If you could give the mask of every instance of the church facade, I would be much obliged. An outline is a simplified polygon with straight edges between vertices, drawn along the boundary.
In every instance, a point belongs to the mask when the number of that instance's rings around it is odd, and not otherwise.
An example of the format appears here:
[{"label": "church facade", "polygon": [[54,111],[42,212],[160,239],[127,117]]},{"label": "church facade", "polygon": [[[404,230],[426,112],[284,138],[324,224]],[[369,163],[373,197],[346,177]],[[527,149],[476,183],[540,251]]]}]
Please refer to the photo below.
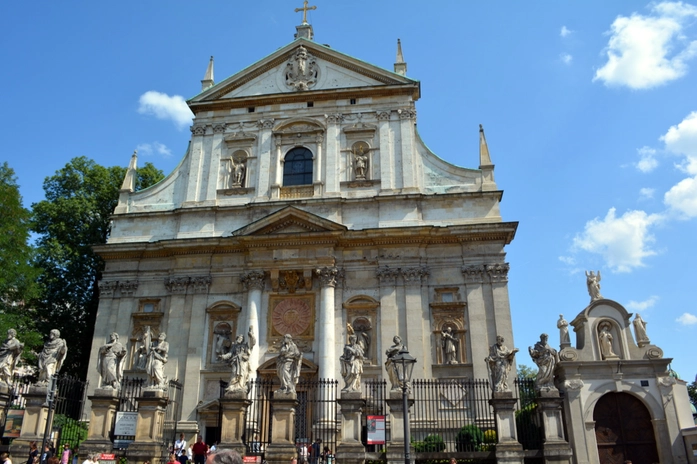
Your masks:
[{"label": "church facade", "polygon": [[[220,397],[220,381],[230,379],[230,367],[224,359],[239,336],[251,346],[249,361],[253,377],[275,378],[275,361],[285,334],[290,334],[302,353],[301,377],[305,379],[341,379],[339,360],[350,333],[355,335],[365,354],[362,379],[387,379],[385,353],[397,335],[417,360],[414,379],[489,379],[485,358],[500,335],[511,349],[514,345],[507,285],[509,268],[505,248],[514,238],[518,222],[504,222],[498,207],[503,196],[494,179],[494,168],[482,127],[477,154],[473,129],[472,169],[454,166],[430,152],[416,128],[416,103],[421,96],[419,82],[408,77],[399,42],[393,71],[378,68],[315,42],[311,26],[303,22],[292,42],[220,83],[214,83],[212,58],[199,94],[187,102],[194,115],[189,146],[180,164],[161,183],[135,193],[135,153],[121,190],[108,243],[95,249],[106,260],[89,369],[90,395],[101,386],[97,369],[99,350],[116,331],[127,351],[123,361],[124,376],[145,376],[144,347],[159,339],[168,342],[162,374],[183,384],[182,416],[177,429],[190,435],[206,429],[216,419],[208,407]],[[614,462],[603,453],[617,444],[605,442],[597,421],[612,420],[611,408],[632,408],[655,433],[641,444],[643,457],[668,462],[688,462],[681,435],[690,424],[684,383],[667,375],[669,361],[658,347],[650,344],[643,325],[633,339],[628,311],[603,297],[598,296],[571,322],[577,342],[573,349],[565,320],[555,382],[564,395],[565,431],[561,426],[561,398],[549,418],[558,417],[558,445],[573,450],[553,462]]]}]

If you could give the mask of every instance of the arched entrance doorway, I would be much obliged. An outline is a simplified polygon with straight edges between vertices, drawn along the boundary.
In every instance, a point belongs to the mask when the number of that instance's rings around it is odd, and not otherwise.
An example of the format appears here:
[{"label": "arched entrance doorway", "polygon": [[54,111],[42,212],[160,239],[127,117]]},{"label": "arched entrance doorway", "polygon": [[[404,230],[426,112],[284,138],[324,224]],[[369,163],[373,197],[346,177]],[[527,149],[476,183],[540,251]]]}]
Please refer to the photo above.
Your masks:
[{"label": "arched entrance doorway", "polygon": [[627,393],[607,393],[599,399],[594,408],[593,417],[595,424],[595,431],[599,457],[601,464],[621,464],[628,460],[635,464],[650,464],[659,462],[654,433],[649,411],[639,399]]}]

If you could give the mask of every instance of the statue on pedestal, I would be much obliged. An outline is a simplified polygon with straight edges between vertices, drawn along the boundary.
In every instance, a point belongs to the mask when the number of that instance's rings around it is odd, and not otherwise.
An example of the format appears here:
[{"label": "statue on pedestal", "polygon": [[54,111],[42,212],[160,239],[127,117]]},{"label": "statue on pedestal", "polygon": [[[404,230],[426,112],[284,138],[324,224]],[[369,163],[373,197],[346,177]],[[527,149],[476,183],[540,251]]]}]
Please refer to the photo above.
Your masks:
[{"label": "statue on pedestal", "polygon": [[568,322],[564,318],[562,314],[560,314],[558,319],[557,326],[560,331],[560,344],[563,348],[566,345],[570,345],[570,338],[568,328]]},{"label": "statue on pedestal", "polygon": [[60,338],[60,330],[54,329],[49,332],[49,339],[44,345],[43,349],[38,358],[39,377],[37,385],[47,385],[51,377],[55,374],[59,372],[65,359],[67,352],[67,346],[65,341]]},{"label": "statue on pedestal", "polygon": [[16,338],[16,333],[15,329],[9,329],[7,332],[7,338],[0,346],[0,384],[11,385],[17,361],[21,354],[25,345]]},{"label": "statue on pedestal", "polygon": [[600,324],[598,337],[602,358],[603,359],[613,359],[618,357],[613,351],[612,343],[614,338],[610,332],[611,326],[610,322],[604,322]]},{"label": "statue on pedestal", "polygon": [[349,336],[349,342],[344,347],[343,354],[340,358],[341,368],[341,374],[346,384],[341,392],[361,392],[361,376],[363,371],[364,353],[362,348],[357,342],[357,336],[353,334]]},{"label": "statue on pedestal", "polygon": [[111,333],[109,342],[99,348],[97,369],[100,375],[102,388],[118,389],[122,380],[123,368],[123,359],[126,353],[126,349],[119,341],[119,335],[115,332]]},{"label": "statue on pedestal", "polygon": [[167,390],[167,380],[164,374],[164,365],[167,361],[169,346],[168,342],[165,341],[167,335],[163,332],[159,334],[158,341],[152,343],[147,353],[146,372],[150,377],[150,384],[149,388],[154,389]]},{"label": "statue on pedestal", "polygon": [[540,341],[537,342],[534,347],[529,347],[529,354],[538,367],[538,372],[536,377],[535,386],[538,391],[547,391],[556,390],[554,383],[554,371],[556,366],[559,361],[559,357],[557,351],[548,345],[548,335],[544,333],[540,335]]},{"label": "statue on pedestal", "polygon": [[368,157],[364,150],[363,143],[356,148],[353,149],[355,168],[354,167],[355,176],[355,180],[367,180]]},{"label": "statue on pedestal", "polygon": [[646,327],[647,323],[643,320],[639,314],[636,314],[634,321],[632,323],[634,327],[635,336],[639,347],[643,347],[650,344],[650,340],[648,336],[646,331]]},{"label": "statue on pedestal", "polygon": [[396,335],[393,339],[394,344],[386,350],[386,357],[385,368],[391,383],[391,391],[401,391],[401,381],[398,375],[397,369],[392,360],[392,358],[398,354],[403,348],[407,349],[402,343],[402,338]]},{"label": "statue on pedestal", "polygon": [[441,345],[443,352],[443,364],[458,364],[457,358],[458,352],[458,347],[459,341],[455,337],[452,332],[452,327],[447,327],[441,334]]},{"label": "statue on pedestal", "polygon": [[253,330],[253,326],[249,326],[248,334],[249,343],[245,342],[243,335],[238,335],[227,353],[222,355],[218,355],[219,359],[228,361],[231,367],[231,377],[225,392],[247,392],[247,385],[251,372],[250,361],[251,351],[257,342]]},{"label": "statue on pedestal", "polygon": [[282,386],[276,392],[285,393],[295,393],[295,388],[297,384],[300,374],[302,359],[302,355],[295,343],[294,343],[290,334],[286,334],[283,339],[276,362],[277,375]]},{"label": "statue on pedestal", "polygon": [[596,275],[591,270],[590,273],[586,270],[587,282],[587,286],[588,292],[591,298],[591,302],[603,298],[603,297],[600,293],[600,287],[601,275],[599,270]]},{"label": "statue on pedestal", "polygon": [[511,391],[507,383],[507,379],[514,362],[514,356],[520,350],[516,349],[510,350],[503,344],[505,339],[501,336],[496,337],[497,342],[490,347],[489,356],[484,360],[487,364],[490,376],[491,384],[493,392],[509,392]]}]

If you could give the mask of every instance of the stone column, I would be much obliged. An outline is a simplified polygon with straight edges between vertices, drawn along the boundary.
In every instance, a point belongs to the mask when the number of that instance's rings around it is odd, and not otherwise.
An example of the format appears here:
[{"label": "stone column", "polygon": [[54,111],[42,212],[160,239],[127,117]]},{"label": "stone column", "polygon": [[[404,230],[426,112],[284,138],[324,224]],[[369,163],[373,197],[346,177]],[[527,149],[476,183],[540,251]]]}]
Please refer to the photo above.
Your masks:
[{"label": "stone column", "polygon": [[104,453],[111,453],[113,446],[110,436],[115,417],[119,404],[119,395],[118,391],[110,388],[99,388],[95,390],[94,395],[88,397],[91,403],[90,419],[87,439],[80,446],[80,451],[85,454]]},{"label": "stone column", "polygon": [[10,453],[18,456],[24,452],[28,453],[30,441],[38,442],[36,446],[40,448],[44,433],[46,422],[49,412],[46,403],[47,386],[40,386],[32,385],[29,390],[24,396],[25,400],[25,411],[19,439],[15,439],[10,447]]},{"label": "stone column", "polygon": [[220,449],[232,449],[236,451],[241,455],[245,455],[245,446],[241,440],[245,430],[245,412],[251,401],[247,399],[245,392],[232,392],[226,394],[220,401],[222,413],[220,428],[221,428]]},{"label": "stone column", "polygon": [[294,426],[295,410],[298,404],[295,393],[283,393],[276,391],[271,401],[272,407],[272,418],[273,424],[271,442],[267,447],[265,453],[265,458],[269,464],[288,464],[290,460],[297,457],[297,452],[295,446],[295,430]]},{"label": "stone column", "polygon": [[552,391],[540,391],[538,394],[537,403],[542,415],[544,439],[543,446],[544,463],[563,464],[571,464],[572,451],[564,436],[564,432],[562,414],[562,400],[557,389]]},{"label": "stone column", "polygon": [[[251,325],[253,329],[254,333],[258,341],[260,336],[259,319],[259,313],[262,301],[262,292],[264,288],[265,280],[264,282],[265,275],[263,271],[252,271],[244,274],[239,278],[248,292],[247,299],[248,314],[247,312],[247,327],[244,328],[246,333]],[[257,343],[251,352],[250,359],[250,366],[252,373],[252,377],[255,377],[259,366],[259,358],[260,354],[259,343]]]},{"label": "stone column", "polygon": [[524,454],[522,445],[518,442],[515,419],[515,408],[517,400],[514,396],[512,392],[494,392],[492,397],[489,401],[493,408],[496,417],[497,437],[497,441],[495,452],[497,463],[523,464],[524,460]]},{"label": "stone column", "polygon": [[184,193],[185,197],[184,205],[193,205],[197,203],[199,199],[199,191],[201,183],[202,169],[204,153],[204,140],[207,130],[206,125],[196,125],[191,127],[192,136],[190,149],[187,158],[188,181],[185,187]]},{"label": "stone column", "polygon": [[[387,402],[389,410],[389,417],[391,428],[390,440],[387,444],[387,449],[386,456],[388,464],[403,464],[405,461],[404,447],[405,443],[404,430],[404,417],[405,412],[403,407],[402,390],[389,392],[389,398]],[[414,403],[414,399],[408,398],[408,409],[412,407]],[[414,450],[410,443],[410,454],[413,463],[414,455]],[[407,410],[405,414],[409,414],[409,410]]]},{"label": "stone column", "polygon": [[337,280],[340,276],[340,271],[334,267],[325,267],[316,270],[316,274],[319,278],[321,287],[320,300],[319,329],[319,370],[318,375],[320,379],[334,379],[336,375],[335,365],[336,361],[335,356],[334,298],[334,291]]},{"label": "stone column", "polygon": [[[260,131],[258,139],[258,152],[259,166],[256,198],[260,200],[265,200],[270,198],[270,184],[272,180],[271,165],[271,160],[274,158],[271,153],[272,147],[272,137],[273,119],[267,119],[263,120],[259,120],[257,124]],[[277,158],[276,163],[281,164]]]},{"label": "stone column", "polygon": [[409,323],[409,317],[416,317],[421,320],[429,320],[430,318],[428,301],[424,302],[422,298],[422,282],[426,282],[430,273],[429,269],[425,266],[416,266],[401,269],[405,290],[405,303],[403,313],[404,325],[406,328],[406,336],[404,342],[409,349],[411,354],[418,357],[420,353],[425,354],[425,360],[415,367],[415,371],[418,370],[425,374],[430,371],[431,355],[430,338],[424,340],[424,332],[421,323]]},{"label": "stone column", "polygon": [[[480,378],[488,378],[489,374],[485,363],[480,362],[488,356],[488,348],[492,343],[496,336],[495,328],[488,321],[488,313],[484,300],[483,289],[484,269],[484,265],[465,265],[462,269],[465,282],[465,290],[467,306],[467,326],[473,328],[478,327],[488,331],[478,335],[487,341],[485,342],[469,343],[471,351],[471,360],[473,368],[473,376],[475,379]],[[466,349],[466,346],[462,346],[461,349]]]},{"label": "stone column", "polygon": [[148,461],[152,463],[156,463],[160,462],[162,443],[160,433],[163,428],[168,397],[166,392],[159,390],[144,390],[143,397],[137,398],[138,404],[138,416],[137,420],[135,441],[130,444],[127,453],[130,462],[135,461],[139,462]]},{"label": "stone column", "polygon": [[400,123],[399,127],[401,144],[400,145],[401,150],[402,168],[402,188],[408,191],[413,191],[418,190],[417,179],[417,172],[418,166],[416,162],[414,146],[413,144],[414,138],[414,126],[416,118],[416,111],[412,109],[401,109],[397,111],[400,118]]},{"label": "stone column", "polygon": [[365,461],[365,448],[361,441],[361,417],[365,402],[361,397],[361,392],[343,392],[338,402],[339,404],[342,416],[342,431],[341,442],[337,447],[336,454],[341,457],[341,463],[354,464],[363,464]]}]

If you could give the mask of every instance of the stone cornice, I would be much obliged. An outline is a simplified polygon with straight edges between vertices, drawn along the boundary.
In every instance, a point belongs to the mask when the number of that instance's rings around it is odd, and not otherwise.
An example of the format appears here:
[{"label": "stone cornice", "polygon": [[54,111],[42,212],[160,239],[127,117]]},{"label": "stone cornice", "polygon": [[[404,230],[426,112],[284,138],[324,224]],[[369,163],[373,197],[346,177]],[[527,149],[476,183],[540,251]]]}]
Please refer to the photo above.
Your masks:
[{"label": "stone cornice", "polygon": [[[242,253],[250,249],[288,247],[339,247],[343,248],[374,247],[388,245],[417,245],[421,246],[478,242],[501,242],[508,245],[514,238],[518,222],[500,222],[445,227],[425,226],[357,230],[305,233],[300,235],[290,234],[260,235],[170,240],[151,243],[120,243],[94,246],[95,252],[107,260],[152,258],[188,255],[205,255],[235,253]],[[503,270],[493,269],[489,272],[502,274]]]}]

